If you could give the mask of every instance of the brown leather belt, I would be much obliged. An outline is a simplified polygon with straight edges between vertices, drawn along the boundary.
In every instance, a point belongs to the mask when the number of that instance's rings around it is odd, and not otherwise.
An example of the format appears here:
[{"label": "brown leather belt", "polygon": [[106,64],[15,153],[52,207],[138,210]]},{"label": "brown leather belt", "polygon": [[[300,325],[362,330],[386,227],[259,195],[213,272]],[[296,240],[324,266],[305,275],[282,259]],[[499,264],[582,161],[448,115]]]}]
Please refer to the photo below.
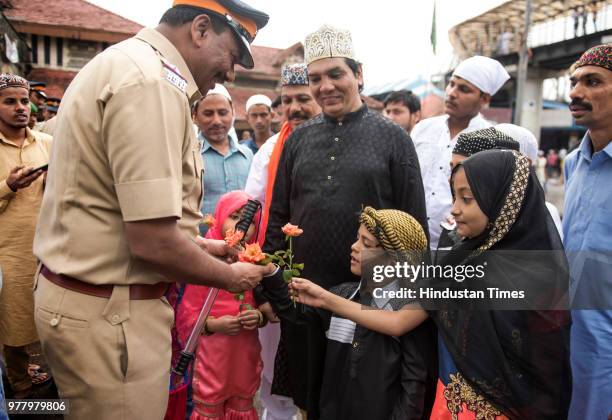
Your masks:
[{"label": "brown leather belt", "polygon": [[[72,277],[61,274],[56,274],[49,270],[46,266],[42,265],[40,273],[48,280],[57,285],[66,289],[93,296],[104,298],[110,298],[115,285],[97,285],[86,283]],[[136,300],[159,299],[167,292],[168,283],[161,282],[152,285],[136,284],[130,285],[129,290],[130,300]]]}]

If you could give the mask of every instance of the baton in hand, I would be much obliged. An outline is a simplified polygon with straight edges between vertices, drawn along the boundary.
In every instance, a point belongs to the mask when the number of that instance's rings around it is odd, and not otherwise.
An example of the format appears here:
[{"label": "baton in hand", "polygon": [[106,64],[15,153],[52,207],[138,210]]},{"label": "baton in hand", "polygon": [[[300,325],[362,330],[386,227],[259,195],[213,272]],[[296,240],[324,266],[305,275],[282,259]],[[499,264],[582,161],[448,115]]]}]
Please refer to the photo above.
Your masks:
[{"label": "baton in hand", "polygon": [[[205,325],[219,291],[219,288],[210,288],[209,292],[193,329],[175,367],[172,370],[175,374],[182,377],[191,362],[195,356],[195,351],[199,338],[204,330]],[[243,215],[235,227],[235,230],[243,232],[245,236],[257,212],[261,207],[261,203],[256,200],[248,200],[244,210]]]}]

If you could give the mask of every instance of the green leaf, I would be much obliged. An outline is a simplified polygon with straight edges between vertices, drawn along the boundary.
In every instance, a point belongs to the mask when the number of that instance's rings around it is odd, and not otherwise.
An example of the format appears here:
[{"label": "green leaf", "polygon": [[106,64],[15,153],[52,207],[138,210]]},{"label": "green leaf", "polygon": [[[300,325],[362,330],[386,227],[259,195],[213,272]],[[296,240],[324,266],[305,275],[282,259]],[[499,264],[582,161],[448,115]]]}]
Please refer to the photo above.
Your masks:
[{"label": "green leaf", "polygon": [[261,265],[264,266],[274,261],[271,257],[267,257],[257,263],[257,265]]},{"label": "green leaf", "polygon": [[244,293],[240,292],[242,293],[238,293],[234,294],[234,299],[238,301],[244,300]]},{"label": "green leaf", "polygon": [[300,276],[300,271],[296,269],[293,269],[292,271],[291,269],[292,275],[297,277]]},{"label": "green leaf", "polygon": [[278,257],[282,257],[284,256],[286,251],[284,250],[279,250],[275,252],[274,255]]},{"label": "green leaf", "polygon": [[284,281],[288,283],[292,281],[293,276],[291,275],[293,274],[291,270],[283,270],[283,277]]},{"label": "green leaf", "polygon": [[304,264],[302,263],[294,263],[292,268],[300,270],[303,270],[304,268]]}]

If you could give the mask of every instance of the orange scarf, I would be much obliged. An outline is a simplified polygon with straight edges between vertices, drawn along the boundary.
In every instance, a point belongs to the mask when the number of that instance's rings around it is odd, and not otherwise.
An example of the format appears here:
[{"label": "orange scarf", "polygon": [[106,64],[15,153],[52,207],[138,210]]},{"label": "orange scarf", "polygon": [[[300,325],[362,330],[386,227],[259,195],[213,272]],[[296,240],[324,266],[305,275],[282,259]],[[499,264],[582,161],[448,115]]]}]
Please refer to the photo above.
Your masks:
[{"label": "orange scarf", "polygon": [[258,242],[263,248],[268,221],[269,212],[272,199],[275,180],[280,159],[285,142],[291,133],[292,129],[289,123],[285,122],[282,126],[278,136],[278,138],[271,155],[268,166],[268,178],[266,188],[264,209],[262,214],[260,228],[258,235]]}]

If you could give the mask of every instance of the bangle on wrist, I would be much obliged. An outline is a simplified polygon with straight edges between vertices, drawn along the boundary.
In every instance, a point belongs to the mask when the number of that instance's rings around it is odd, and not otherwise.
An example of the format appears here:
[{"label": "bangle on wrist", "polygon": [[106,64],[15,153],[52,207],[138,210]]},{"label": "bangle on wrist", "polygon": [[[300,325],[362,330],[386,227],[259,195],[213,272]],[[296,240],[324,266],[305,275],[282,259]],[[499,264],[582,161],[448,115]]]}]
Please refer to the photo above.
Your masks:
[{"label": "bangle on wrist", "polygon": [[259,319],[258,326],[260,327],[264,325],[265,318],[261,311],[257,310],[257,312]]}]

